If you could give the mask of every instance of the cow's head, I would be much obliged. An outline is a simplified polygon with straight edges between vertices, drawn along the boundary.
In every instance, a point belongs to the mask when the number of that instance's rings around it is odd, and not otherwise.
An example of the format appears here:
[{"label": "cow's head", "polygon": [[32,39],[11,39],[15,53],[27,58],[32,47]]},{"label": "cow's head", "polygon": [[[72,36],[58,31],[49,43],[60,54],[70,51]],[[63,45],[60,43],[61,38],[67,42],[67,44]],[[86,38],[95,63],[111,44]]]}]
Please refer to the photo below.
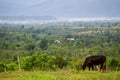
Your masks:
[{"label": "cow's head", "polygon": [[85,67],[87,66],[83,65],[82,64],[81,69],[85,70],[87,68]]}]

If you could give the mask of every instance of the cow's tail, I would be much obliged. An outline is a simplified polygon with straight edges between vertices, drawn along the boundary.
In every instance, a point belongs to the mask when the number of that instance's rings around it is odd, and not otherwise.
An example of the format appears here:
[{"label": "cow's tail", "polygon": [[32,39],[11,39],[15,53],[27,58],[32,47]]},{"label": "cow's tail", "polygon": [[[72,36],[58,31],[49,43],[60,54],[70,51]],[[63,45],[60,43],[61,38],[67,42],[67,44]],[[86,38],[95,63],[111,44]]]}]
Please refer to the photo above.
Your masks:
[{"label": "cow's tail", "polygon": [[104,65],[104,69],[106,72],[106,59]]}]

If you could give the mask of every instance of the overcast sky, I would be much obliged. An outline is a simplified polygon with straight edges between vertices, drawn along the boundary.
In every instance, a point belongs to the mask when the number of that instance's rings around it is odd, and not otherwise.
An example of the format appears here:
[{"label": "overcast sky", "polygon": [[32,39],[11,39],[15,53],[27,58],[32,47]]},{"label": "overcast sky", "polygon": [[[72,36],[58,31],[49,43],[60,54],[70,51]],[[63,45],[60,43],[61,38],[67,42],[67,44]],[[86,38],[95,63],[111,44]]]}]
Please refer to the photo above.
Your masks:
[{"label": "overcast sky", "polygon": [[120,0],[0,0],[0,16],[45,16],[62,17],[120,17]]}]

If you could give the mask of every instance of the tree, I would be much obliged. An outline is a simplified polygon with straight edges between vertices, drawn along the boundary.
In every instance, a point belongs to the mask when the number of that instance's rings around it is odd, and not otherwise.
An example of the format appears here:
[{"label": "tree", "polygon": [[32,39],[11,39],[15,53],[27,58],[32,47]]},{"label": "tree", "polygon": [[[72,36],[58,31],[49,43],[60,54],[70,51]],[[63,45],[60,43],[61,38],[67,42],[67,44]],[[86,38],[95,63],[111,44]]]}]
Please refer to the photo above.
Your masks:
[{"label": "tree", "polygon": [[22,68],[25,70],[29,71],[34,70],[35,58],[32,56],[26,56],[28,57],[23,57],[22,60]]},{"label": "tree", "polygon": [[4,63],[0,63],[0,72],[4,72],[6,68],[6,65]]},{"label": "tree", "polygon": [[9,63],[8,65],[7,63],[7,71],[15,71],[17,68],[18,67],[17,64],[13,63]]},{"label": "tree", "polygon": [[55,57],[53,56],[48,56],[47,54],[37,53],[39,54],[34,54],[31,56],[24,57],[22,61],[22,68],[25,70],[29,71],[37,69],[42,70],[46,70],[55,69],[56,67],[54,61]]},{"label": "tree", "polygon": [[46,39],[42,39],[41,43],[40,44],[40,48],[44,50],[46,50],[48,47],[48,41]]},{"label": "tree", "polygon": [[109,65],[112,70],[119,70],[120,65],[118,61],[119,60],[117,60],[113,58],[110,62]]},{"label": "tree", "polygon": [[32,42],[31,44],[29,43],[26,47],[27,50],[34,50],[35,48],[35,46]]},{"label": "tree", "polygon": [[57,56],[55,60],[55,64],[58,68],[62,69],[63,67],[67,66],[67,61],[65,60],[61,57],[59,57]]}]

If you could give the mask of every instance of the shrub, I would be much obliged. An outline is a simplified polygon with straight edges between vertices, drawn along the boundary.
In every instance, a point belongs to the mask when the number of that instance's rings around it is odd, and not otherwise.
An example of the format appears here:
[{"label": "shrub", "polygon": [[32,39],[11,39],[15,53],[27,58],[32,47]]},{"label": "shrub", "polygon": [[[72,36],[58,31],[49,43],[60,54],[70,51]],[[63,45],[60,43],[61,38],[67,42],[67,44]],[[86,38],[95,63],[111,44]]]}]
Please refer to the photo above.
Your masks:
[{"label": "shrub", "polygon": [[26,70],[24,71],[29,71],[33,70],[34,62],[34,61],[31,56],[26,57],[22,58],[22,69]]},{"label": "shrub", "polygon": [[66,66],[67,66],[67,61],[65,60],[61,57],[56,57],[55,61],[54,61],[56,66],[61,69]]},{"label": "shrub", "polygon": [[7,66],[3,63],[0,63],[0,72],[4,72],[6,67]]},{"label": "shrub", "polygon": [[38,53],[40,54],[35,54],[31,56],[25,57],[23,57],[22,62],[22,69],[29,71],[36,69],[42,70],[46,70],[55,69],[56,67],[54,62],[55,58],[55,56],[50,56],[46,54],[44,54]]},{"label": "shrub", "polygon": [[17,68],[18,67],[17,64],[13,63],[9,63],[11,64],[7,64],[7,71],[15,71]]},{"label": "shrub", "polygon": [[113,70],[120,70],[119,66],[120,67],[119,61],[118,60],[113,58],[110,62],[109,65],[110,69]]}]

